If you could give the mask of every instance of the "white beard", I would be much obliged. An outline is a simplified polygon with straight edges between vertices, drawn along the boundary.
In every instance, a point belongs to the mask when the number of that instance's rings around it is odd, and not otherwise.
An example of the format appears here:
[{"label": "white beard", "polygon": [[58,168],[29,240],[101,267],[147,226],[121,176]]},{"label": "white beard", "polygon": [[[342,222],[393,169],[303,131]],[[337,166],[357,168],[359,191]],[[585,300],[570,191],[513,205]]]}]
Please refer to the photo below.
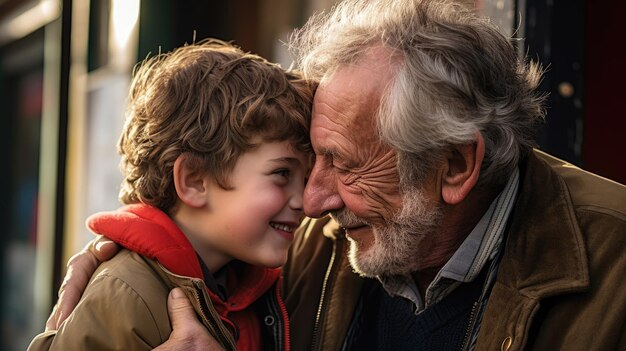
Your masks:
[{"label": "white beard", "polygon": [[[364,277],[371,277],[409,274],[419,269],[422,259],[430,254],[429,250],[434,238],[432,237],[441,223],[442,211],[439,206],[430,204],[420,189],[413,187],[402,192],[403,204],[402,209],[390,220],[383,226],[371,226],[373,237],[373,243],[367,248],[363,248],[361,243],[347,235],[350,243],[349,252],[349,261],[355,272]],[[358,217],[345,207],[338,213],[334,213],[333,217],[344,227],[353,227],[359,224],[370,224],[365,220]]]}]

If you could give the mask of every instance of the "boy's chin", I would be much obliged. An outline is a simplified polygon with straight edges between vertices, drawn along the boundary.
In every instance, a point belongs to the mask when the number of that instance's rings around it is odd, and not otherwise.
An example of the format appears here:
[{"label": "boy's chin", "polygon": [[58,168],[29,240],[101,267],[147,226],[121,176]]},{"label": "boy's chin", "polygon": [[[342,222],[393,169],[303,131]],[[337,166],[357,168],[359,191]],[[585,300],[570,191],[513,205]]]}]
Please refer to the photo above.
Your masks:
[{"label": "boy's chin", "polygon": [[279,268],[285,264],[287,260],[287,256],[286,253],[284,257],[264,257],[257,259],[259,260],[250,261],[242,260],[245,262],[252,265],[257,266],[269,268]]},{"label": "boy's chin", "polygon": [[268,268],[278,268],[282,266],[286,263],[287,259],[287,258],[286,254],[285,257],[278,258],[270,260],[268,260],[264,266]]}]

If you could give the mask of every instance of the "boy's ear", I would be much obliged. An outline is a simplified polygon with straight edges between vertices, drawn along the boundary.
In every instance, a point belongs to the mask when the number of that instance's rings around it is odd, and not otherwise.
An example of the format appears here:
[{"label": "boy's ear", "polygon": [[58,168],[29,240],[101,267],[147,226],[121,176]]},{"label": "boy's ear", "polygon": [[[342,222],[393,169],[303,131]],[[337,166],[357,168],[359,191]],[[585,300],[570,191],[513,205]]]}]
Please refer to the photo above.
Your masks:
[{"label": "boy's ear", "polygon": [[177,157],[174,164],[173,171],[174,186],[180,201],[188,206],[196,208],[202,207],[206,205],[208,201],[208,187],[206,183],[206,175],[199,172],[193,172],[189,165],[191,155],[184,153]]},{"label": "boy's ear", "polygon": [[478,131],[475,143],[455,146],[447,157],[447,161],[442,176],[442,195],[443,199],[447,204],[456,205],[464,200],[475,186],[478,180],[485,151],[484,139]]}]

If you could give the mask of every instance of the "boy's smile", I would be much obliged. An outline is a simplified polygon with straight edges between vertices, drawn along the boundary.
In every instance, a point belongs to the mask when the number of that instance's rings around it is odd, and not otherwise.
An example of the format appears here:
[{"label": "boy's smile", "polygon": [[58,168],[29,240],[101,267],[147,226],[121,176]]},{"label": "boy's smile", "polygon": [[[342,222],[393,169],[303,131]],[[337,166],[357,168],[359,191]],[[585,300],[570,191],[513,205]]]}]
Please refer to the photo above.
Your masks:
[{"label": "boy's smile", "polygon": [[291,241],[294,237],[293,233],[297,227],[297,223],[296,225],[290,225],[273,222],[272,223],[271,221],[270,226],[275,229],[278,234]]}]

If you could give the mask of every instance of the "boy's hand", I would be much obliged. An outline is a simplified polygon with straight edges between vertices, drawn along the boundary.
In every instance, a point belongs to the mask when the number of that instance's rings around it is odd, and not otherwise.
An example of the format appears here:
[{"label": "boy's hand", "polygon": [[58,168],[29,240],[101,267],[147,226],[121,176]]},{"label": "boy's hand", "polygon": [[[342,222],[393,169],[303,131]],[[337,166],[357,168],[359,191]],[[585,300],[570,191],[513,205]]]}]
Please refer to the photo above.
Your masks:
[{"label": "boy's hand", "polygon": [[89,242],[80,252],[76,254],[68,261],[67,268],[67,272],[58,293],[58,301],[46,323],[46,331],[51,330],[58,330],[61,325],[74,309],[78,303],[91,277],[99,265],[101,263],[113,257],[119,250],[119,246],[112,241],[102,236],[98,236],[97,238]]},{"label": "boy's hand", "polygon": [[168,312],[172,325],[173,330],[169,338],[166,342],[154,349],[154,351],[201,350],[224,350],[221,346],[209,333],[198,320],[191,304],[180,288],[175,288],[170,293],[168,297]]}]

